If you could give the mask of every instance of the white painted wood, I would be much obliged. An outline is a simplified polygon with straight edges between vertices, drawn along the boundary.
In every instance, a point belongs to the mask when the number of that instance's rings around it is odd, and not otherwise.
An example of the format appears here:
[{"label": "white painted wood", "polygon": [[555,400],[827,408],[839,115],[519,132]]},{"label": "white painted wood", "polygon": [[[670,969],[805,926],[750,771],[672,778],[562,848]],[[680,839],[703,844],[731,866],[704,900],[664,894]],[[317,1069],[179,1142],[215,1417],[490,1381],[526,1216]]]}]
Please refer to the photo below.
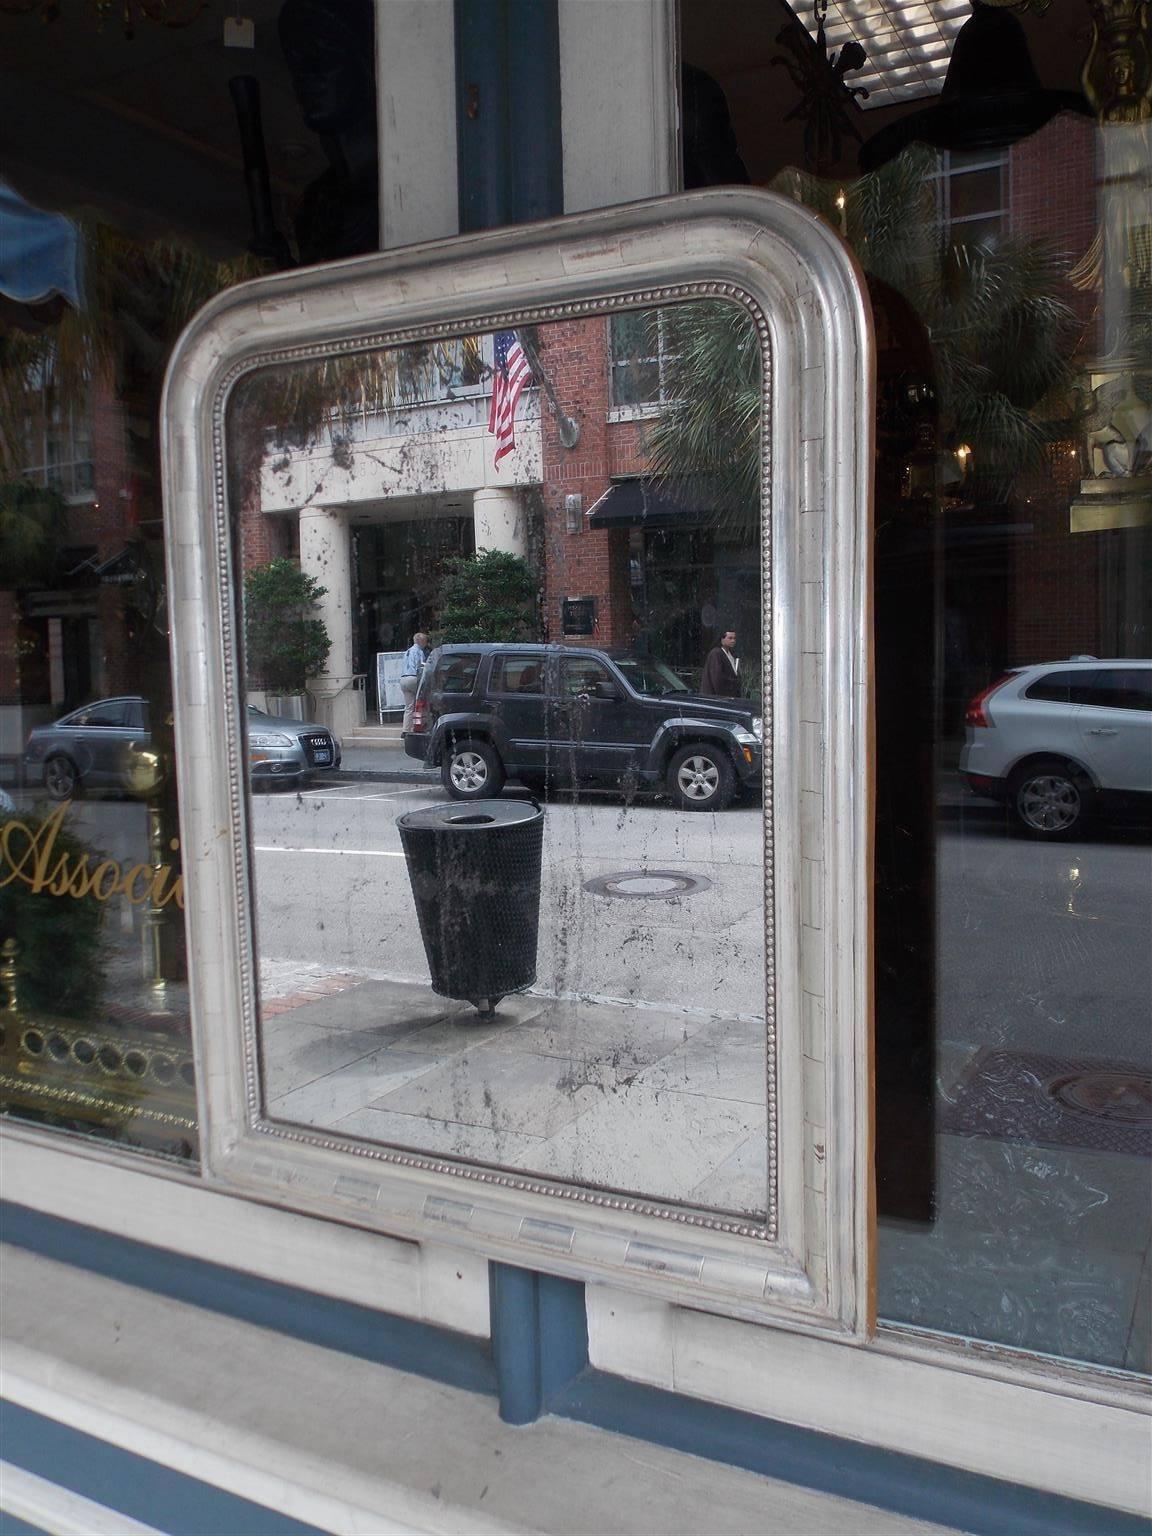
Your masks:
[{"label": "white painted wood", "polygon": [[387,249],[458,233],[456,106],[453,0],[376,0],[376,35],[381,249]]},{"label": "white painted wood", "polygon": [[[205,1173],[217,1186],[403,1236],[427,1238],[447,1229],[453,1242],[495,1258],[618,1283],[739,1315],[862,1334],[867,1321],[868,1121],[867,570],[870,470],[871,335],[862,284],[838,237],[797,203],[759,192],[721,189],[276,276],[230,290],[205,308],[176,347],[165,393],[164,457],[185,875],[192,952],[201,960],[191,983]],[[266,1122],[258,1094],[246,815],[236,699],[236,609],[219,424],[230,383],[252,368],[353,345],[385,345],[400,334],[428,336],[507,325],[511,315],[556,318],[601,311],[625,294],[650,305],[696,294],[731,295],[753,308],[766,346],[766,504],[770,529],[772,702],[770,725],[772,857],[767,876],[774,972],[766,980],[775,1065],[768,1084],[769,1220],[762,1226],[389,1150]],[[800,543],[794,492],[805,464],[824,545],[819,564],[827,614],[799,640]],[[821,791],[801,790],[799,721],[819,725]],[[806,864],[824,883],[807,901],[822,926],[801,924],[801,870]],[[542,1253],[530,1235],[544,1224],[569,1224],[572,1241]],[[801,1047],[805,993],[823,1006],[806,1014],[825,1034],[807,1057]],[[339,1181],[354,1166],[359,1199],[339,1200]]]},{"label": "white painted wood", "polygon": [[564,207],[570,213],[673,192],[679,187],[677,96],[674,78],[676,46],[676,8],[673,0],[559,0]]},{"label": "white painted wood", "polygon": [[913,1346],[883,1334],[865,1350],[843,1342],[748,1326],[670,1306],[637,1302],[610,1287],[588,1288],[590,1359],[599,1369],[785,1422],[1073,1498],[1152,1515],[1152,1438],[1146,1385],[1093,1372],[1075,1373],[1058,1361],[1036,1366],[975,1358],[973,1350],[958,1345],[953,1356],[929,1340]]},{"label": "white painted wood", "polygon": [[51,1482],[9,1462],[0,1462],[0,1510],[51,1536],[162,1536],[157,1529]]},{"label": "white painted wood", "polygon": [[576,1536],[596,1533],[739,1536],[752,1531],[768,1536],[933,1536],[942,1528],[554,1417],[519,1429],[499,1422],[495,1400],[345,1356],[19,1252],[3,1253],[5,1393],[11,1401],[131,1452],[340,1536],[391,1536],[411,1532],[465,1536],[534,1531]]},{"label": "white painted wood", "polygon": [[0,1165],[0,1198],[103,1231],[313,1292],[482,1338],[488,1337],[490,1323],[487,1265],[479,1255],[447,1246],[422,1246],[210,1191],[195,1176],[141,1163],[139,1156],[109,1156],[78,1140],[64,1147],[12,1131],[5,1137]]}]

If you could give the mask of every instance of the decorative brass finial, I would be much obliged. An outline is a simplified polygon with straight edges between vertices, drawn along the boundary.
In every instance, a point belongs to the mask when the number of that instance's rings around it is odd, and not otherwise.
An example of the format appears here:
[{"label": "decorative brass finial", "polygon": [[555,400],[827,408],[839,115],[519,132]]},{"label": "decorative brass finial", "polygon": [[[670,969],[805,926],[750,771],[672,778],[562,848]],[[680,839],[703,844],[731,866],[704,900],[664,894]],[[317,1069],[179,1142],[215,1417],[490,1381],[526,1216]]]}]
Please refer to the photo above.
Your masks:
[{"label": "decorative brass finial", "polygon": [[0,946],[0,984],[4,987],[6,994],[6,1002],[4,1011],[11,1015],[18,1015],[20,1011],[18,1002],[17,983],[18,972],[17,961],[19,945],[16,939],[9,937]]}]

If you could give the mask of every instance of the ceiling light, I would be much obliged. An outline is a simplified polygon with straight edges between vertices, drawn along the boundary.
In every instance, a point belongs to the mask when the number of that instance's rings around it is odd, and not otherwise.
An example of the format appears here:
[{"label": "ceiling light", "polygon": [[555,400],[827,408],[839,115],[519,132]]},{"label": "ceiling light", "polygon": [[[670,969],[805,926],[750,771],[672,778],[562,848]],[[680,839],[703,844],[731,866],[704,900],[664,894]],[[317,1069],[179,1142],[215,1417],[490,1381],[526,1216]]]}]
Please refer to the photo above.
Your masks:
[{"label": "ceiling light", "polygon": [[[868,61],[853,77],[853,84],[863,86],[871,94],[859,103],[865,110],[937,94],[943,85],[953,40],[971,12],[968,0],[865,0],[828,0],[825,30],[829,52],[853,39],[864,46]],[[807,6],[799,6],[797,14],[815,40],[816,21]]]}]

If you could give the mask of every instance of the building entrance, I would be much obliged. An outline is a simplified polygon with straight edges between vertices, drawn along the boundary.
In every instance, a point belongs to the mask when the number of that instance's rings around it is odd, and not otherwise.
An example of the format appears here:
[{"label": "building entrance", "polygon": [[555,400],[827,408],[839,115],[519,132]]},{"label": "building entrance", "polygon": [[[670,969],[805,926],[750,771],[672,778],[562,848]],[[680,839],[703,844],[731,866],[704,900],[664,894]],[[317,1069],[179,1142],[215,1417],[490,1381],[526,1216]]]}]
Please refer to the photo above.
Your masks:
[{"label": "building entrance", "polygon": [[353,572],[355,607],[354,672],[365,674],[365,702],[368,720],[378,718],[376,653],[406,649],[418,628],[434,634],[439,620],[439,595],[445,561],[452,556],[470,555],[475,551],[473,517],[434,514],[415,519],[362,526],[353,530]]}]

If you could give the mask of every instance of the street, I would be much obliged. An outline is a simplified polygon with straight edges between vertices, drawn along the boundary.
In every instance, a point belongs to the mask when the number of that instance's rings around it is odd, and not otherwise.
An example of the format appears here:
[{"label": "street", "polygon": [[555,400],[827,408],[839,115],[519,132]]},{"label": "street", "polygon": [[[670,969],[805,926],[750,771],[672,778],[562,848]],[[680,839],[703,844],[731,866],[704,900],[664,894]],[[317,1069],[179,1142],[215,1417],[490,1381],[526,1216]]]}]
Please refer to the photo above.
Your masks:
[{"label": "street", "polygon": [[[681,814],[656,801],[625,805],[618,797],[589,794],[577,802],[558,794],[547,802],[537,985],[552,996],[587,995],[747,1017],[763,1017],[762,819],[758,807],[746,802],[721,815]],[[409,810],[445,798],[435,780],[429,787],[354,784],[282,796],[258,796],[252,804],[261,956],[304,958],[322,966],[427,983],[428,975],[395,818]],[[643,886],[635,896],[594,895],[584,887],[595,878],[655,870],[700,878],[701,889],[671,897]]]}]

